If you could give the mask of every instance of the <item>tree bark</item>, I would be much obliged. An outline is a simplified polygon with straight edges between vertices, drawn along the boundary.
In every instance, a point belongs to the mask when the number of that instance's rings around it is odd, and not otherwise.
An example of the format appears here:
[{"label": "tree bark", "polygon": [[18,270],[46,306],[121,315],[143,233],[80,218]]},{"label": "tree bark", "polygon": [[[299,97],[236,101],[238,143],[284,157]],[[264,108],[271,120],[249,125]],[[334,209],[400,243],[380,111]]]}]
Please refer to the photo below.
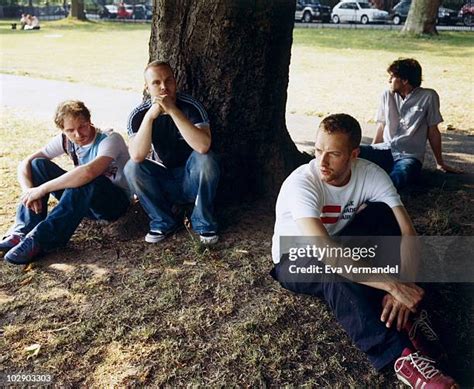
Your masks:
[{"label": "tree bark", "polygon": [[84,9],[84,0],[71,0],[71,7],[70,16],[73,18],[80,20],[87,20]]},{"label": "tree bark", "polygon": [[150,60],[168,60],[175,71],[179,90],[190,94],[202,102],[209,115],[212,135],[212,149],[221,156],[221,173],[220,195],[228,199],[239,199],[248,195],[275,194],[284,179],[296,166],[304,162],[304,155],[298,152],[287,131],[285,120],[285,114],[295,2],[286,0],[155,0],[154,14],[149,48]]},{"label": "tree bark", "polygon": [[438,10],[442,0],[413,0],[409,12],[404,28],[402,29],[402,33],[426,34],[437,35],[436,23]]}]

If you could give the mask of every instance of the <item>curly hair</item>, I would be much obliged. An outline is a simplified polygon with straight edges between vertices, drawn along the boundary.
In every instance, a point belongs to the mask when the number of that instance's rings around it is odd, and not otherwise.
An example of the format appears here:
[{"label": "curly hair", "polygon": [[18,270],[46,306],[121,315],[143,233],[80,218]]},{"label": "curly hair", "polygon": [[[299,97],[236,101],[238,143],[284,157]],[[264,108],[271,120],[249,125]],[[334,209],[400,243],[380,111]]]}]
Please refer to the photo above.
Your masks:
[{"label": "curly hair", "polygon": [[403,80],[407,80],[410,85],[415,88],[420,86],[422,81],[422,70],[421,66],[417,60],[410,58],[400,59],[396,60],[387,68],[387,72],[392,74],[397,77]]}]

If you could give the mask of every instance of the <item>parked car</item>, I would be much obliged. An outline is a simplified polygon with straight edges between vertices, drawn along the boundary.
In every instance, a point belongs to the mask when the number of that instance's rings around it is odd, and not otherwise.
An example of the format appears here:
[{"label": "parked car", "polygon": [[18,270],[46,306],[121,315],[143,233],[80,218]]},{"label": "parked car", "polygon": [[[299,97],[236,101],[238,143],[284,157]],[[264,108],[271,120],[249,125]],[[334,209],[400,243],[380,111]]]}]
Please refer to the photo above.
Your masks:
[{"label": "parked car", "polygon": [[297,0],[296,5],[295,16],[295,20],[300,20],[303,22],[309,23],[314,20],[318,20],[325,23],[329,23],[331,18],[331,8],[328,6],[320,4],[319,0]]},{"label": "parked car", "polygon": [[[403,0],[391,9],[389,16],[389,19],[392,20],[393,24],[398,25],[405,23],[412,1],[413,0]],[[437,24],[446,24],[450,25],[452,24],[456,24],[458,20],[458,15],[457,17],[456,11],[441,6],[438,10]]]},{"label": "parked car", "polygon": [[473,26],[474,5],[474,1],[469,1],[462,7],[458,14],[458,18],[462,21],[465,26]]},{"label": "parked car", "polygon": [[143,20],[146,19],[146,15],[147,11],[145,6],[141,4],[137,4],[132,7],[133,11],[132,15],[133,19]]},{"label": "parked car", "polygon": [[377,22],[385,22],[388,17],[388,12],[372,8],[369,3],[363,2],[344,1],[339,3],[333,8],[331,16],[332,20],[335,24],[342,22],[350,22],[366,24]]},{"label": "parked car", "polygon": [[458,21],[458,15],[456,11],[451,9],[440,6],[438,10],[437,23],[438,24],[455,25]]},{"label": "parked car", "polygon": [[106,5],[102,7],[102,8],[99,12],[99,17],[102,18],[113,19],[117,18],[117,15],[118,9],[116,5]]},{"label": "parked car", "polygon": [[399,25],[405,22],[411,5],[411,0],[402,0],[391,9],[389,13],[389,18],[395,25]]}]

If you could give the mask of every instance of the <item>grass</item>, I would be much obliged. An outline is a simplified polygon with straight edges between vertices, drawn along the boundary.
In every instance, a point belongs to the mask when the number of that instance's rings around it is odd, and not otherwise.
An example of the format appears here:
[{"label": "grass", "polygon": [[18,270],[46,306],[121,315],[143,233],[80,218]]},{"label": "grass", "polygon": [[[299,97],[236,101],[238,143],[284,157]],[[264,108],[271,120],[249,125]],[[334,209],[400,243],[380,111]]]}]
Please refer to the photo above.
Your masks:
[{"label": "grass", "polygon": [[[87,222],[83,223],[66,249],[48,255],[44,260],[24,269],[0,265],[0,371],[53,373],[55,386],[92,387],[115,386],[252,386],[397,387],[391,370],[378,375],[370,366],[364,355],[355,349],[326,306],[316,299],[287,293],[267,275],[271,267],[270,242],[274,220],[273,204],[253,203],[220,209],[218,215],[222,228],[221,242],[211,250],[199,247],[194,236],[183,230],[161,245],[145,246],[142,239],[146,229],[146,219],[138,207],[123,220],[108,226]],[[28,33],[7,30],[7,24],[0,25],[2,52],[2,71],[17,74],[24,72],[40,77],[61,79],[126,89],[140,88],[149,26],[64,22],[44,23],[44,30]],[[376,96],[384,80],[384,66],[398,53],[378,46],[377,37],[343,33],[347,36],[372,41],[375,49],[367,50],[355,43],[353,50],[337,46],[342,39],[341,31],[329,32],[311,44],[311,38],[320,33],[295,30],[289,104],[296,113],[323,114],[348,107],[361,107],[360,116],[376,107]],[[469,188],[462,178],[441,175],[425,170],[424,181],[403,199],[419,233],[426,235],[473,235],[472,216],[474,210]],[[473,341],[471,328],[474,317],[473,285],[434,285],[430,295],[435,321],[447,346],[451,359],[447,369],[465,386],[473,386]],[[27,111],[4,110],[0,111],[0,231],[5,231],[11,225],[19,192],[15,177],[16,163],[56,133],[50,124],[29,116]],[[471,168],[473,162],[469,152],[459,152],[460,143],[466,144],[471,138],[451,133],[444,147],[458,163]],[[428,49],[422,52],[409,51],[430,60],[428,68],[445,65],[451,81],[470,70],[462,60],[455,78],[447,59]],[[443,38],[427,43],[429,47],[454,47],[458,36],[454,34],[452,43]],[[38,65],[33,68],[22,57],[24,47],[31,48],[32,59],[38,54]],[[465,104],[451,113],[464,129],[471,125],[460,116]],[[34,357],[24,349],[34,343],[42,347]],[[127,48],[127,59],[121,51],[108,48],[113,42]],[[368,65],[381,73],[366,71]],[[407,40],[406,47],[419,41]],[[335,78],[330,84],[326,80],[328,75]]]},{"label": "grass", "polygon": [[[287,113],[320,117],[335,112],[349,112],[364,123],[373,122],[380,95],[387,84],[387,76],[385,70],[390,62],[399,57],[416,57],[424,68],[424,86],[434,88],[440,94],[442,111],[445,121],[443,126],[474,132],[474,118],[467,107],[474,98],[470,68],[474,57],[474,35],[470,32],[444,32],[437,38],[425,38],[403,37],[398,32],[381,30],[295,29],[288,94]],[[44,23],[42,30],[34,31],[11,30],[8,21],[0,21],[0,41],[3,56],[0,71],[5,73],[75,82],[140,92],[143,85],[142,70],[148,59],[149,24],[124,24],[101,22],[76,22],[62,20]],[[34,60],[34,67],[31,61],[25,61],[25,48]]]}]

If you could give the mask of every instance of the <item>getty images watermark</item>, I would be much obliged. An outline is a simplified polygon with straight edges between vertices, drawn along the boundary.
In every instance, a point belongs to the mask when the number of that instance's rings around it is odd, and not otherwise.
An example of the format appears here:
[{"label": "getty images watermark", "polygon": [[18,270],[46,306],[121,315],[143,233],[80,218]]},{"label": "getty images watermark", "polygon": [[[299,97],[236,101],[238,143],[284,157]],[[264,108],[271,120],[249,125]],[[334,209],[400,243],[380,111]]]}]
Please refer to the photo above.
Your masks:
[{"label": "getty images watermark", "polygon": [[442,237],[438,236],[432,237],[361,236],[357,237],[312,237],[293,236],[280,238],[280,272],[288,282],[308,282],[383,281],[390,277],[394,277],[401,281],[412,282],[474,282],[474,268],[472,264],[472,255],[474,247],[474,237]]}]

